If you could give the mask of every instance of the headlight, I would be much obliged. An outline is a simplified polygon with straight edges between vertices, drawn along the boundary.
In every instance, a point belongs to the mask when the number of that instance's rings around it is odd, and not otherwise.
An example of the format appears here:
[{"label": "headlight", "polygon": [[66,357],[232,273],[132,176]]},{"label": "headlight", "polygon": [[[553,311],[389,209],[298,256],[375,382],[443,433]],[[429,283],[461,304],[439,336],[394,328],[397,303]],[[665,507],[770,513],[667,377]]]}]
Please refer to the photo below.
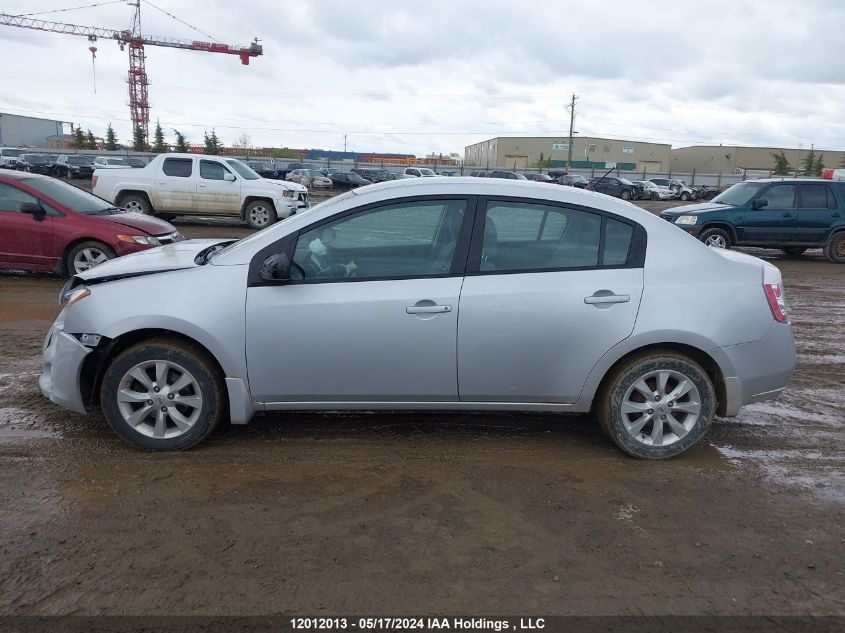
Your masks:
[{"label": "headlight", "polygon": [[121,235],[117,235],[117,239],[124,242],[142,244],[156,246],[162,245],[161,244],[157,237],[147,236],[134,236],[122,234]]},{"label": "headlight", "polygon": [[66,309],[71,307],[74,304],[91,295],[90,291],[84,286],[80,286],[68,291],[64,291],[60,297],[60,304],[66,305]]},{"label": "headlight", "polygon": [[682,215],[676,219],[675,223],[681,225],[694,225],[697,221],[697,217],[692,215]]},{"label": "headlight", "polygon": [[294,197],[294,192],[291,190],[286,190],[288,189],[284,190],[282,195],[285,197],[291,198]]}]

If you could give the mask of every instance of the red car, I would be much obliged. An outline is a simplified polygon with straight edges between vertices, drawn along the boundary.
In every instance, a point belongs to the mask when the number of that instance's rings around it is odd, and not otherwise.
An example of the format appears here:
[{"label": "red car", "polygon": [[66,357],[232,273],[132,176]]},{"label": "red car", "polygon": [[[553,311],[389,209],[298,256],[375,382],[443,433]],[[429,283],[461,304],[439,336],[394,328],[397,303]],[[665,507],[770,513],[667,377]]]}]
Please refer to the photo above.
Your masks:
[{"label": "red car", "polygon": [[37,271],[52,271],[61,274],[75,274],[112,258],[184,239],[172,225],[158,218],[124,211],[93,195],[55,178],[23,172],[4,172],[0,173],[0,268]]}]

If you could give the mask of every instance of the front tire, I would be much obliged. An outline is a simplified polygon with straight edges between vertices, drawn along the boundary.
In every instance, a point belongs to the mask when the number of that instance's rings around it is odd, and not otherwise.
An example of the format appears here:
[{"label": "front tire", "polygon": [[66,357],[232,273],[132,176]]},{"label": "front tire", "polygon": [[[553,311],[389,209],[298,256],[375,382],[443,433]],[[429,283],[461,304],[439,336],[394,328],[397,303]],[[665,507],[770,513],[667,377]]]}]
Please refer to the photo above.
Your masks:
[{"label": "front tire", "polygon": [[136,344],[119,354],[106,370],[100,390],[100,401],[106,420],[119,437],[134,447],[144,451],[176,451],[190,448],[205,439],[222,420],[227,405],[224,387],[212,359],[199,347],[166,338],[156,338]]},{"label": "front tire", "polygon": [[824,254],[831,262],[839,264],[845,264],[845,232],[841,231],[832,235],[828,240],[824,248]]},{"label": "front tire", "polygon": [[626,201],[630,200],[632,196],[630,192],[624,189],[621,193],[621,198]]},{"label": "front tire", "polygon": [[643,459],[664,459],[682,454],[700,442],[706,435],[712,423],[716,405],[715,390],[709,377],[699,365],[684,355],[675,352],[658,350],[634,356],[611,372],[600,393],[596,413],[602,428],[619,448],[630,455]]},{"label": "front tire", "polygon": [[699,238],[705,245],[720,248],[729,249],[731,246],[731,237],[725,230],[718,228],[712,228],[703,231]]},{"label": "front tire", "polygon": [[261,230],[273,224],[277,219],[276,210],[272,204],[263,200],[257,200],[250,203],[246,208],[244,212],[246,221],[249,227],[255,230]]},{"label": "front tire", "polygon": [[660,197],[658,193],[653,193],[655,192],[651,193],[651,200],[652,200],[656,201],[660,199]]},{"label": "front tire", "polygon": [[138,194],[129,194],[121,198],[120,206],[129,212],[135,212],[147,215],[152,215],[153,213],[152,207],[146,197]]},{"label": "front tire", "polygon": [[680,196],[680,200],[683,201],[687,201],[691,198],[690,197],[689,193],[685,192],[682,192]]},{"label": "front tire", "polygon": [[65,259],[65,269],[69,275],[75,275],[86,271],[115,257],[116,255],[113,249],[100,241],[90,240],[78,244],[69,251]]}]

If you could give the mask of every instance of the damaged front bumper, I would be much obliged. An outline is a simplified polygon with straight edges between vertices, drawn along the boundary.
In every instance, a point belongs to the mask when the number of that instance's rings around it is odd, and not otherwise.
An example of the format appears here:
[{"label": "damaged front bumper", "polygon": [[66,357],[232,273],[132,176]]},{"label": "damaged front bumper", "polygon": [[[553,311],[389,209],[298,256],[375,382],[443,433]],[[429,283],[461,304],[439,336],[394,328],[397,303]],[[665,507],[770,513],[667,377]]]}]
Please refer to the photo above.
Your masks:
[{"label": "damaged front bumper", "polygon": [[74,337],[65,333],[61,325],[56,324],[51,327],[46,337],[42,355],[43,369],[38,382],[42,394],[56,404],[83,415],[86,411],[80,388],[80,378],[83,362],[92,349],[84,345]]}]

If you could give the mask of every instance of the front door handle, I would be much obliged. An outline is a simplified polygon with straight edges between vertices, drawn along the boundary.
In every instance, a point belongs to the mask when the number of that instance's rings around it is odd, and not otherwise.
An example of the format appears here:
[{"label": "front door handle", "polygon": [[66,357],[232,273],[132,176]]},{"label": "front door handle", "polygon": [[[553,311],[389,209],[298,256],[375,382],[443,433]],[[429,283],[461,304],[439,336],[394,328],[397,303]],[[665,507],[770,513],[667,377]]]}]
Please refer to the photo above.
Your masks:
[{"label": "front door handle", "polygon": [[452,308],[450,305],[415,305],[406,307],[406,314],[430,314],[447,313],[451,312]]},{"label": "front door handle", "polygon": [[624,303],[630,301],[630,295],[605,294],[596,294],[584,298],[584,303],[592,305],[595,304],[607,304]]}]

